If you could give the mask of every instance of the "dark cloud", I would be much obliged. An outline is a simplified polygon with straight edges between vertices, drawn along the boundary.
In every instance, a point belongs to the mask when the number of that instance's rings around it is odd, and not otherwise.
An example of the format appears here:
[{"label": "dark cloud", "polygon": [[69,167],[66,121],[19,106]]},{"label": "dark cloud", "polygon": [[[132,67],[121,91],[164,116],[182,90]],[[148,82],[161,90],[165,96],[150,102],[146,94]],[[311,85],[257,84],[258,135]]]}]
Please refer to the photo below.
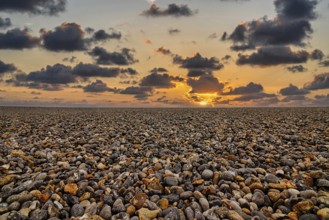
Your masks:
[{"label": "dark cloud", "polygon": [[69,62],[72,63],[76,62],[77,58],[78,57],[72,56],[70,57],[66,57],[62,60],[65,62]]},{"label": "dark cloud", "polygon": [[226,55],[223,57],[222,57],[221,61],[222,60],[226,61],[231,59],[233,57],[230,55]]},{"label": "dark cloud", "polygon": [[136,85],[138,82],[135,80],[127,80],[125,81],[121,81],[118,83],[122,84],[126,84],[127,85],[131,84],[132,85]]},{"label": "dark cloud", "polygon": [[177,86],[172,82],[178,81],[180,82],[184,80],[183,78],[171,76],[169,74],[165,73],[164,74],[160,74],[156,72],[152,72],[151,74],[141,79],[140,86],[146,86],[158,88],[174,88]]},{"label": "dark cloud", "polygon": [[313,81],[309,83],[308,83],[303,87],[306,89],[310,90],[314,90],[329,89],[329,73],[324,73],[315,76]]},{"label": "dark cloud", "polygon": [[323,59],[325,55],[324,54],[321,50],[317,49],[316,49],[314,50],[313,50],[311,54],[311,58],[314,60],[321,60]]},{"label": "dark cloud", "polygon": [[15,71],[18,69],[12,64],[7,64],[0,60],[0,76],[4,75],[6,73],[10,73]]},{"label": "dark cloud", "polygon": [[282,88],[279,92],[281,95],[286,96],[304,95],[311,93],[307,90],[303,88],[300,89],[296,86],[291,84],[288,87]]},{"label": "dark cloud", "polygon": [[33,14],[52,15],[56,15],[61,12],[65,11],[66,4],[66,0],[1,0],[0,3],[0,11],[11,12],[16,12]]},{"label": "dark cloud", "polygon": [[180,33],[180,30],[175,28],[174,30],[174,28],[170,28],[168,31],[169,34],[172,35]]},{"label": "dark cloud", "polygon": [[[11,79],[6,81],[6,82],[15,86],[24,86],[30,88],[49,90],[51,91],[63,89],[68,84],[72,83],[76,83],[80,81],[87,81],[91,77],[102,77],[106,78],[111,77],[117,77],[120,75],[124,76],[128,75],[133,76],[139,73],[131,68],[111,68],[101,67],[97,65],[93,64],[88,64],[80,63],[73,67],[60,64],[56,64],[52,66],[48,65],[46,68],[42,68],[41,70],[28,73],[28,74],[21,73],[17,74]],[[79,86],[76,88],[84,88]]]},{"label": "dark cloud", "polygon": [[291,44],[299,46],[305,46],[304,40],[310,37],[310,35],[313,31],[309,22],[305,20],[295,21],[287,21],[283,22],[279,20],[270,20],[265,17],[264,18],[250,22],[238,25],[229,37],[234,43],[231,50],[243,50],[252,49],[256,46],[273,45],[286,45]]},{"label": "dark cloud", "polygon": [[318,2],[317,0],[275,0],[275,4],[277,13],[277,16],[272,19],[265,17],[248,22],[243,23],[238,25],[231,34],[226,38],[233,42],[231,49],[237,51],[253,49],[258,46],[262,47],[272,45],[287,45],[304,46],[306,45],[305,40],[309,39],[313,31],[310,21],[316,17],[315,8]]},{"label": "dark cloud", "polygon": [[130,86],[132,87],[128,87],[121,91],[120,90],[120,94],[133,95],[134,95],[135,98],[139,100],[145,100],[150,96],[153,94],[153,87],[146,87],[134,86]]},{"label": "dark cloud", "polygon": [[227,32],[224,32],[222,35],[221,40],[224,41],[226,40],[227,36]]},{"label": "dark cloud", "polygon": [[121,73],[127,74],[133,76],[138,74],[138,71],[132,68],[129,68],[125,69],[121,69]]},{"label": "dark cloud", "polygon": [[297,51],[295,52],[290,49],[290,47],[280,46],[273,46],[271,47],[266,47],[260,48],[255,52],[249,55],[245,55],[239,54],[239,59],[238,57],[237,64],[239,65],[243,65],[247,64],[254,65],[267,66],[283,64],[305,63],[308,60],[309,56],[308,52],[304,51],[305,50]]},{"label": "dark cloud", "polygon": [[303,95],[291,95],[289,96],[288,96],[281,100],[283,102],[299,101],[307,100],[305,99],[307,98]]},{"label": "dark cloud", "polygon": [[142,15],[151,17],[170,16],[176,17],[191,16],[197,13],[196,11],[192,11],[187,5],[178,5],[174,3],[173,4],[169,4],[167,8],[165,9],[160,9],[156,4],[152,4],[149,9],[145,10],[142,14]]},{"label": "dark cloud", "polygon": [[308,70],[302,65],[293,65],[295,66],[291,66],[287,67],[287,70],[294,73],[300,72],[304,72]]},{"label": "dark cloud", "polygon": [[57,27],[56,27],[54,31],[51,31],[41,30],[41,38],[43,41],[43,46],[47,49],[53,51],[78,51],[85,50],[87,47],[87,42],[84,38],[85,33],[84,32],[79,24],[73,23],[64,23]]},{"label": "dark cloud", "polygon": [[209,35],[208,38],[211,39],[217,39],[219,37],[217,33],[213,33]]},{"label": "dark cloud", "polygon": [[257,84],[252,82],[251,81],[248,85],[235,88],[236,89],[231,89],[231,91],[222,94],[225,95],[240,95],[256,93],[261,93],[263,90],[263,86],[261,84]]},{"label": "dark cloud", "polygon": [[74,67],[72,71],[73,74],[78,76],[85,77],[116,77],[121,73],[121,69],[119,68],[103,68],[97,65],[93,64],[88,64],[80,63]]},{"label": "dark cloud", "polygon": [[211,74],[211,72],[200,69],[191,69],[190,71],[189,69],[187,76],[190,77],[199,77],[203,75]]},{"label": "dark cloud", "polygon": [[233,100],[234,101],[243,101],[241,102],[247,101],[258,100],[256,99],[271,98],[276,97],[276,95],[275,94],[259,93],[252,93],[254,94],[249,94],[238,97]]},{"label": "dark cloud", "polygon": [[329,60],[325,60],[321,62],[320,61],[320,65],[323,67],[329,67]]},{"label": "dark cloud", "polygon": [[122,36],[120,32],[118,32],[112,31],[111,33],[107,33],[105,30],[101,29],[102,30],[99,30],[93,33],[92,39],[97,42],[98,41],[104,41],[112,39],[117,39],[117,40],[121,39]]},{"label": "dark cloud", "polygon": [[34,91],[33,91],[29,94],[36,95],[41,95],[42,93]]},{"label": "dark cloud", "polygon": [[4,18],[0,17],[0,29],[5,29],[11,26],[12,26],[11,19],[9,18]]},{"label": "dark cloud", "polygon": [[115,92],[116,90],[117,89],[112,89],[107,86],[107,84],[100,80],[96,80],[96,81],[89,84],[84,87],[83,86],[83,91],[85,92],[96,93],[111,92]]},{"label": "dark cloud", "polygon": [[161,47],[157,49],[156,52],[162,53],[164,55],[173,55],[173,53],[168,49],[163,48],[165,47]]},{"label": "dark cloud", "polygon": [[129,65],[137,62],[139,61],[135,59],[131,49],[124,48],[119,52],[109,52],[105,49],[101,47],[95,47],[89,54],[96,60],[97,64],[106,65]]},{"label": "dark cloud", "polygon": [[55,84],[65,84],[77,82],[77,81],[76,77],[72,74],[72,69],[70,66],[66,66],[61,64],[56,64],[52,66],[49,65],[45,68],[44,68],[39,71],[35,71],[28,74],[25,81],[31,81],[40,83]]},{"label": "dark cloud", "polygon": [[323,106],[329,106],[329,94],[325,95],[317,95],[316,94],[315,99],[313,103],[316,105]]},{"label": "dark cloud", "polygon": [[38,46],[40,41],[38,37],[34,37],[29,33],[28,29],[22,29],[15,28],[4,33],[0,33],[0,49],[11,49],[20,50],[28,48],[32,48]]},{"label": "dark cloud", "polygon": [[203,57],[198,53],[193,57],[189,57],[185,58],[185,59],[180,56],[176,55],[173,59],[173,63],[177,64],[181,64],[180,68],[192,69],[196,69],[215,70],[219,70],[223,68],[225,66],[224,65],[220,63],[218,59],[214,57],[209,58]]},{"label": "dark cloud", "polygon": [[275,0],[274,3],[279,17],[285,19],[305,19],[309,20],[317,18],[316,17],[315,8],[319,1],[317,0]]},{"label": "dark cloud", "polygon": [[190,78],[187,80],[187,84],[193,89],[189,92],[192,93],[221,93],[224,87],[224,84],[219,82],[217,78],[210,74],[206,75],[203,75],[201,76],[197,79]]}]

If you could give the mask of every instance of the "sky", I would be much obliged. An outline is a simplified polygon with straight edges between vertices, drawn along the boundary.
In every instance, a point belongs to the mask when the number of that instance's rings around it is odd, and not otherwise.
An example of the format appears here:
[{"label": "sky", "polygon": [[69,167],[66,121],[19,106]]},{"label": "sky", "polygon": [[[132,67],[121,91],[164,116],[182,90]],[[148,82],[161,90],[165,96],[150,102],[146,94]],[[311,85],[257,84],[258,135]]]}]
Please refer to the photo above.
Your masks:
[{"label": "sky", "polygon": [[0,106],[89,107],[222,107],[329,106],[329,45],[328,41],[329,5],[328,0],[92,0],[0,0]]}]

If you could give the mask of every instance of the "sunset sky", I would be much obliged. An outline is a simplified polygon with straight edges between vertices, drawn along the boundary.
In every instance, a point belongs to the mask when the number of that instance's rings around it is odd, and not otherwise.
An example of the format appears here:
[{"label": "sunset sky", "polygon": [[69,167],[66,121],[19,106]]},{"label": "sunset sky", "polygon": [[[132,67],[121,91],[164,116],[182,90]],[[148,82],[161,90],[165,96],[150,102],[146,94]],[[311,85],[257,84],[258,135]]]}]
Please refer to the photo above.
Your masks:
[{"label": "sunset sky", "polygon": [[227,107],[262,106],[329,106],[329,1],[323,0],[147,0],[0,0],[0,106],[56,106],[79,107]]}]

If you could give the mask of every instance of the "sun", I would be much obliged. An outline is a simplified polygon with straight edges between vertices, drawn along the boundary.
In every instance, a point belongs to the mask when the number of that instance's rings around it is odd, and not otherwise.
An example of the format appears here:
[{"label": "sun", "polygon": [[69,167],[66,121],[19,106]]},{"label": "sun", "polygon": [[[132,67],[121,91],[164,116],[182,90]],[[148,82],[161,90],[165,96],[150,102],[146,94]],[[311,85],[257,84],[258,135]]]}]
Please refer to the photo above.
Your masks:
[{"label": "sun", "polygon": [[198,103],[202,106],[205,106],[209,103],[205,101],[202,101]]}]

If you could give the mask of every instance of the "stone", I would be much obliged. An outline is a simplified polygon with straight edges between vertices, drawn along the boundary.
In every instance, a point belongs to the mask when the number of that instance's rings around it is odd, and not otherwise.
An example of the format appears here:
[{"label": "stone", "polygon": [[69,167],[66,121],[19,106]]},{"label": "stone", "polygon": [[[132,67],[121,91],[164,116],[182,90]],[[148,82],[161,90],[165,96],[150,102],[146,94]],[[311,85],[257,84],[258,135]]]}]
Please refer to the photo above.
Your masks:
[{"label": "stone", "polygon": [[205,198],[200,198],[199,201],[200,206],[201,206],[203,211],[207,211],[209,208],[209,203],[207,199]]},{"label": "stone", "polygon": [[131,216],[135,214],[136,210],[135,206],[131,205],[129,207],[128,205],[126,212]]},{"label": "stone", "polygon": [[300,216],[298,220],[319,220],[318,216],[314,214],[304,214]]},{"label": "stone", "polygon": [[0,187],[1,187],[10,183],[13,181],[14,181],[15,177],[15,175],[7,175],[5,176],[0,178]]},{"label": "stone", "polygon": [[112,211],[115,213],[125,212],[125,210],[126,210],[122,200],[121,199],[117,199],[117,201],[116,199],[112,207]]},{"label": "stone", "polygon": [[220,178],[228,181],[233,181],[235,176],[231,171],[224,171],[220,176]]},{"label": "stone", "polygon": [[214,172],[212,170],[206,169],[202,172],[202,174],[201,175],[204,180],[211,180],[213,178]]},{"label": "stone", "polygon": [[178,179],[176,177],[172,176],[166,176],[164,179],[164,183],[169,186],[177,186],[178,184]]},{"label": "stone", "polygon": [[72,206],[70,213],[72,217],[78,217],[83,216],[85,210],[84,209],[80,204],[76,204]]},{"label": "stone", "polygon": [[158,210],[151,210],[144,208],[142,208],[138,210],[138,214],[139,220],[151,220],[155,218],[156,218],[160,211]]},{"label": "stone", "polygon": [[112,216],[112,211],[110,206],[105,204],[101,210],[99,214],[100,216],[101,217],[106,220],[110,220]]},{"label": "stone", "polygon": [[32,211],[30,215],[30,219],[37,220],[44,220],[48,219],[48,214],[47,210],[37,209],[38,210],[34,210],[33,213]]},{"label": "stone", "polygon": [[160,199],[157,203],[158,207],[162,209],[163,210],[168,208],[169,204],[169,203],[168,199],[164,198]]},{"label": "stone", "polygon": [[276,176],[272,174],[266,174],[265,177],[265,181],[269,183],[279,183],[280,179]]},{"label": "stone", "polygon": [[72,195],[76,195],[78,190],[78,188],[77,184],[71,183],[73,184],[66,184],[64,188],[64,192],[66,192]]},{"label": "stone", "polygon": [[147,195],[144,193],[139,193],[135,195],[131,200],[131,204],[137,208],[135,209],[139,209],[142,208],[147,199]]},{"label": "stone", "polygon": [[265,202],[265,199],[264,194],[258,191],[257,191],[253,194],[252,198],[252,202],[254,202],[259,207],[263,206]]},{"label": "stone", "polygon": [[317,212],[317,216],[319,216],[321,220],[329,220],[329,208],[321,208],[323,209],[319,209]]},{"label": "stone", "polygon": [[292,207],[292,210],[299,213],[307,213],[311,211],[314,207],[314,205],[311,200],[306,200],[299,202]]}]

